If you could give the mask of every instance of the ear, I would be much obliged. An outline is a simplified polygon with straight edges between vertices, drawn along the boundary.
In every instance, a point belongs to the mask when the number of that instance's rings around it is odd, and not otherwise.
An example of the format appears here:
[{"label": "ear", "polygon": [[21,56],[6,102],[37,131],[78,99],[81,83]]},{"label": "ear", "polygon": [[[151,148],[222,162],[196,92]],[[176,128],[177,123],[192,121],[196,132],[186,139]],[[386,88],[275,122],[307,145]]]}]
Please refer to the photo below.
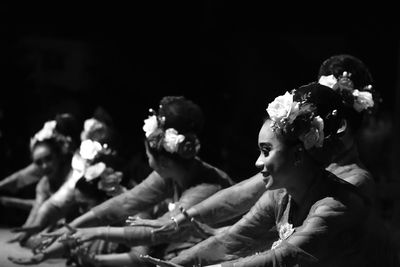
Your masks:
[{"label": "ear", "polygon": [[337,129],[337,134],[340,136],[344,134],[347,129],[347,120],[343,119],[342,118],[341,124],[338,130]]},{"label": "ear", "polygon": [[157,161],[159,166],[164,169],[166,168],[170,168],[170,167],[172,163],[171,159],[170,159],[167,157],[160,155]]}]

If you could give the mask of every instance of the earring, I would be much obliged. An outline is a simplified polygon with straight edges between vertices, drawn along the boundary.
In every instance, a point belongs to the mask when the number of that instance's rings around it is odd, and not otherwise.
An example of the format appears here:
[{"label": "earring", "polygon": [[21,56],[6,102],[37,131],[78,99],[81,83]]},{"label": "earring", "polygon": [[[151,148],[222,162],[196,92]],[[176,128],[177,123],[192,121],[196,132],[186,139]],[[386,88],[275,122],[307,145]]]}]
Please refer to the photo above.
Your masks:
[{"label": "earring", "polygon": [[297,152],[295,156],[296,158],[294,164],[295,167],[299,167],[301,163],[301,158],[299,154],[297,154],[300,153],[304,152],[303,151],[303,147],[299,147],[297,150]]}]

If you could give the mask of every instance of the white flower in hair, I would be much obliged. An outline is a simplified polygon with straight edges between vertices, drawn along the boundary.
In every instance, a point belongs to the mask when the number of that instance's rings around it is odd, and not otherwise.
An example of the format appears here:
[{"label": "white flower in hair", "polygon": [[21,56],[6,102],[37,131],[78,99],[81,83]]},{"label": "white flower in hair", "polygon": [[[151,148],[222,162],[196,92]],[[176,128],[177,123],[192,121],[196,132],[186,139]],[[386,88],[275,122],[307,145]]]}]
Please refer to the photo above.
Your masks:
[{"label": "white flower in hair", "polygon": [[323,119],[319,116],[315,116],[317,117],[314,117],[311,123],[311,127],[309,131],[305,134],[300,136],[299,138],[303,143],[306,150],[307,150],[313,147],[321,147],[323,146],[324,136],[324,130],[323,132],[324,127],[324,123]]},{"label": "white flower in hair", "polygon": [[275,122],[279,122],[283,120],[283,119],[287,119],[289,123],[293,122],[297,115],[297,112],[299,108],[298,102],[294,102],[293,100],[293,96],[291,93],[287,92],[285,94],[280,96],[276,97],[274,101],[269,104],[267,108],[267,111],[271,120]]},{"label": "white flower in hair", "polygon": [[93,160],[97,154],[101,151],[103,147],[99,142],[90,140],[91,139],[87,139],[87,140],[82,141],[80,146],[80,150],[79,152],[82,158],[88,160]]},{"label": "white flower in hair", "polygon": [[83,173],[86,167],[86,162],[81,156],[79,153],[75,153],[72,158],[71,165],[72,169],[76,170],[78,172]]},{"label": "white flower in hair", "polygon": [[98,177],[103,174],[107,167],[106,167],[105,163],[101,162],[99,162],[95,164],[88,167],[87,168],[84,175],[86,180],[89,181],[94,179]]},{"label": "white flower in hair", "polygon": [[85,120],[84,124],[84,128],[81,134],[81,140],[84,140],[88,138],[88,135],[89,133],[102,128],[105,127],[104,123],[94,118],[90,118],[90,119]]},{"label": "white flower in hair", "polygon": [[144,130],[146,138],[148,138],[158,127],[158,123],[156,115],[151,115],[153,116],[149,116],[147,120],[146,118],[144,121],[143,131]]},{"label": "white flower in hair", "polygon": [[353,91],[354,101],[353,108],[358,112],[360,112],[366,109],[374,106],[374,101],[371,93],[367,91],[360,91],[356,89],[356,90]]},{"label": "white flower in hair", "polygon": [[163,145],[166,151],[172,153],[177,152],[179,144],[185,140],[185,136],[178,133],[175,129],[171,128],[170,128],[165,131],[165,134],[164,141]]},{"label": "white flower in hair", "polygon": [[336,85],[338,81],[334,75],[324,76],[323,74],[319,79],[318,83],[322,85],[326,86],[332,89]]},{"label": "white flower in hair", "polygon": [[51,138],[55,132],[56,122],[55,120],[51,120],[53,121],[48,121],[46,122],[41,130],[35,134],[34,139],[37,141],[43,141],[43,140]]}]

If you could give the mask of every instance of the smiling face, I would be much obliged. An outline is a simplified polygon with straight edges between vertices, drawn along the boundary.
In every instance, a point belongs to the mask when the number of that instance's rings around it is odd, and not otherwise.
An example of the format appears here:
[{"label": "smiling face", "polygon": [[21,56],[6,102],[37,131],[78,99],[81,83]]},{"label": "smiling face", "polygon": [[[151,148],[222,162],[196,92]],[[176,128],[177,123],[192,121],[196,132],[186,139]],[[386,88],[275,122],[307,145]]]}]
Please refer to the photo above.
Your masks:
[{"label": "smiling face", "polygon": [[266,120],[263,125],[259,133],[258,144],[260,151],[260,155],[256,162],[256,166],[260,169],[264,177],[264,181],[267,189],[275,189],[289,186],[291,182],[290,178],[294,168],[295,155],[293,147],[288,147],[276,133],[271,129],[271,120]]},{"label": "smiling face", "polygon": [[61,163],[56,154],[51,148],[48,144],[43,143],[36,145],[32,152],[32,159],[35,164],[42,170],[43,174],[49,177],[49,179],[53,179],[57,178],[55,177],[60,168]]}]

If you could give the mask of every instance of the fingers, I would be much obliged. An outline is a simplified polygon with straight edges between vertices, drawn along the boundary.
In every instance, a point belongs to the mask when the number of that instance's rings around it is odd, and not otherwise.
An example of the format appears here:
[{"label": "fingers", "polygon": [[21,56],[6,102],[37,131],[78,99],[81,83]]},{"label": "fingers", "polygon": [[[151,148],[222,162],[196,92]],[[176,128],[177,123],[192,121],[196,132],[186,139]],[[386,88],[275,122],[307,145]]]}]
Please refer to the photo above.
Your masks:
[{"label": "fingers", "polygon": [[167,225],[165,225],[159,228],[153,229],[152,232],[154,234],[164,233],[172,231],[170,230],[172,229],[168,229]]},{"label": "fingers", "polygon": [[192,218],[190,221],[191,223],[194,227],[197,232],[204,238],[207,238],[211,235],[207,233],[208,232],[204,230],[206,229],[203,229],[202,225],[194,219]]},{"label": "fingers", "polygon": [[161,261],[160,259],[154,258],[148,255],[139,255],[140,258],[147,262],[152,263],[156,265],[158,265]]},{"label": "fingers", "polygon": [[40,234],[41,237],[52,238],[58,238],[62,236],[64,234],[54,233],[44,233]]},{"label": "fingers", "polygon": [[138,256],[146,262],[154,264],[158,266],[167,267],[181,267],[181,266],[167,261],[152,257],[148,255],[140,255]]},{"label": "fingers", "polygon": [[10,256],[9,255],[8,260],[16,264],[23,265],[27,265],[35,263],[29,258],[17,258]]},{"label": "fingers", "polygon": [[17,227],[19,228],[15,228],[11,229],[11,232],[16,233],[24,232],[28,232],[32,230],[33,229],[35,228],[31,227]]},{"label": "fingers", "polygon": [[20,235],[18,235],[16,236],[6,242],[10,244],[12,243],[19,242],[22,238],[22,236]]},{"label": "fingers", "polygon": [[48,238],[41,241],[40,244],[35,247],[34,246],[33,252],[35,253],[39,253],[39,252],[44,250],[51,245],[57,240],[59,236],[51,236],[53,237],[48,237]]},{"label": "fingers", "polygon": [[77,229],[71,226],[67,223],[64,223],[64,225],[68,230],[70,233],[76,233],[77,231]]}]

